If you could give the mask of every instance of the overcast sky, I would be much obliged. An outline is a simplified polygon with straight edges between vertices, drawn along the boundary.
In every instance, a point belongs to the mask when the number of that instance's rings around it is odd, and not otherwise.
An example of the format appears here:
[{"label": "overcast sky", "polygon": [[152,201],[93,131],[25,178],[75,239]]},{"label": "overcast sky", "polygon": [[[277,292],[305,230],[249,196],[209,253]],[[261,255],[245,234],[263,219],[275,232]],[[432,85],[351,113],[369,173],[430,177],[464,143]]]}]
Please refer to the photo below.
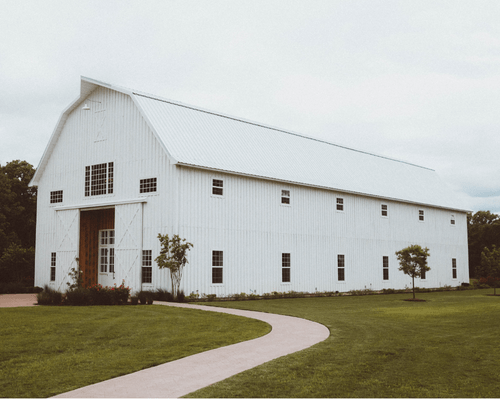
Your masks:
[{"label": "overcast sky", "polygon": [[80,75],[323,139],[335,143],[435,169],[444,181],[465,199],[465,208],[500,212],[500,1],[349,0],[331,1],[254,0],[248,1],[172,1],[0,0],[0,164],[19,158],[37,166],[61,112],[80,94]]}]

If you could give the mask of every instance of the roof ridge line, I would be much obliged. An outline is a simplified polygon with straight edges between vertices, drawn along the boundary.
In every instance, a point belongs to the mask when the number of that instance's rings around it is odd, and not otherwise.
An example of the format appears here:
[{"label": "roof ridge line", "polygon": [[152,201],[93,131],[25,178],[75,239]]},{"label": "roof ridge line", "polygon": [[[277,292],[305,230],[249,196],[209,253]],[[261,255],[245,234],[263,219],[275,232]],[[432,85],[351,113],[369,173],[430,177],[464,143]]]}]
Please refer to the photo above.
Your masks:
[{"label": "roof ridge line", "polygon": [[376,154],[329,142],[323,139],[319,139],[314,137],[289,131],[279,128],[270,126],[236,117],[223,114],[218,112],[206,110],[195,106],[180,103],[175,101],[162,98],[154,95],[142,93],[138,91],[132,91],[132,94],[150,99],[167,103],[177,106],[182,107],[196,111],[217,116],[236,121],[249,124],[295,136],[327,144],[333,146],[384,159],[397,162],[432,171],[436,171],[434,169],[415,164],[402,160]]}]

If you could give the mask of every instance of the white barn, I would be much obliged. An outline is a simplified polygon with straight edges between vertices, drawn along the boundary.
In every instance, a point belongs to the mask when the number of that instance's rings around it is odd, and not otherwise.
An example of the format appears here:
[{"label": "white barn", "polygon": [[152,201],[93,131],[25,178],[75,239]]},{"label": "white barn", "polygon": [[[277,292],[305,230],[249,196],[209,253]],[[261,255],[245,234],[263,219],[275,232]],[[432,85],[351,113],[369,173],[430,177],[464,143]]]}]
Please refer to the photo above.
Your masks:
[{"label": "white barn", "polygon": [[181,284],[185,294],[196,292],[221,296],[239,293],[345,291],[363,289],[403,288],[411,285],[411,279],[399,271],[395,252],[411,244],[429,247],[430,272],[415,284],[420,287],[456,286],[468,280],[468,260],[466,210],[433,170],[404,162],[359,151],[301,135],[82,77],[80,95],[61,115],[31,184],[38,187],[35,284],[66,291],[69,271],[79,263],[86,284],[120,285],[123,281],[135,291],[171,287],[168,271],[158,269],[154,261],[159,252],[158,233],[178,234],[193,244]]}]

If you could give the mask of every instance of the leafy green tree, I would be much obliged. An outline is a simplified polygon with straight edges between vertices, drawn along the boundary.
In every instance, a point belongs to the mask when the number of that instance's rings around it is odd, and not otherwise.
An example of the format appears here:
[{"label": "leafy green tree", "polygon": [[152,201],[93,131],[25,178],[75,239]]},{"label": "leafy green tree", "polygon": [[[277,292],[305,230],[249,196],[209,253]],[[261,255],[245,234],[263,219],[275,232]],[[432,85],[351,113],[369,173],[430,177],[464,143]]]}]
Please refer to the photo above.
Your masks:
[{"label": "leafy green tree", "polygon": [[171,283],[172,287],[172,295],[176,298],[178,297],[180,284],[184,267],[188,262],[187,257],[187,253],[193,245],[185,240],[187,239],[182,239],[177,235],[175,235],[170,239],[168,234],[164,235],[158,234],[158,239],[160,240],[161,246],[160,254],[155,260],[160,269],[167,268],[170,270]]},{"label": "leafy green tree", "polygon": [[427,264],[427,259],[430,255],[428,247],[424,248],[418,245],[412,245],[395,253],[400,264],[399,270],[404,272],[404,273],[412,278],[413,294],[413,299],[415,299],[415,290],[414,279],[422,276],[422,274],[430,270]]},{"label": "leafy green tree", "polygon": [[0,165],[0,276],[3,283],[21,281],[25,284],[32,284],[34,272],[34,254],[36,219],[36,189],[28,186],[35,172],[33,166],[25,161],[16,160],[8,163],[4,166]]},{"label": "leafy green tree", "polygon": [[492,245],[500,246],[500,216],[488,211],[479,211],[473,214],[469,213],[467,218],[468,226],[469,273],[470,277],[476,278],[481,277],[479,273],[481,261],[481,254],[485,247],[491,248]]},{"label": "leafy green tree", "polygon": [[483,252],[481,254],[481,264],[479,270],[479,276],[490,286],[494,287],[494,295],[496,295],[496,288],[500,286],[500,249],[493,245],[491,250],[485,247]]}]

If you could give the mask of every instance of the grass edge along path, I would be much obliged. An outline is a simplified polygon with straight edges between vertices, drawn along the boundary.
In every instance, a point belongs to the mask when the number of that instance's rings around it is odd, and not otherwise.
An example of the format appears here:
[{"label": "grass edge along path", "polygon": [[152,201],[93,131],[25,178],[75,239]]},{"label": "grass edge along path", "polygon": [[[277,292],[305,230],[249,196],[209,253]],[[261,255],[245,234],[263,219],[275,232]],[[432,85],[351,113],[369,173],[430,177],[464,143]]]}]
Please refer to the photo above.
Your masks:
[{"label": "grass edge along path", "polygon": [[254,310],[301,317],[324,324],[332,332],[328,339],[310,348],[272,361],[185,396],[198,398],[205,397],[216,398],[229,397],[320,398],[349,397],[362,398],[457,397],[461,398],[482,397],[500,397],[500,371],[497,366],[500,355],[498,332],[500,327],[500,299],[488,295],[488,290],[425,293],[421,295],[427,302],[406,302],[407,294],[251,301],[212,304],[218,306]]},{"label": "grass edge along path", "polygon": [[262,336],[270,332],[270,326],[261,321],[219,313],[152,305],[148,306],[36,307],[0,309],[0,397],[48,397],[102,381],[205,351]]}]

